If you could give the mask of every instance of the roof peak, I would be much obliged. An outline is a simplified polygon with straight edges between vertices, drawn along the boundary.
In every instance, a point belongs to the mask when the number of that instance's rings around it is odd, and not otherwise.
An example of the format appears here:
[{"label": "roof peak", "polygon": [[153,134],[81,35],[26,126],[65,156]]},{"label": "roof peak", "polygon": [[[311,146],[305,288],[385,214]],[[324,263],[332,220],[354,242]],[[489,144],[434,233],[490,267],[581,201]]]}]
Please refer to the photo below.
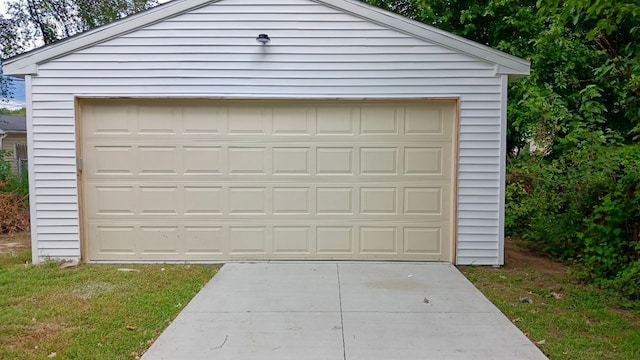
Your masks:
[{"label": "roof peak", "polygon": [[[38,65],[60,57],[78,50],[83,49],[164,20],[216,2],[234,0],[174,0],[169,2],[88,31],[81,33],[60,41],[5,60],[3,65],[5,74],[19,76],[37,74]],[[349,0],[306,0],[327,6],[366,20],[406,34],[456,51],[496,65],[496,73],[522,76],[529,74],[530,66],[528,61],[511,55],[442,30],[401,16],[359,1]]]}]

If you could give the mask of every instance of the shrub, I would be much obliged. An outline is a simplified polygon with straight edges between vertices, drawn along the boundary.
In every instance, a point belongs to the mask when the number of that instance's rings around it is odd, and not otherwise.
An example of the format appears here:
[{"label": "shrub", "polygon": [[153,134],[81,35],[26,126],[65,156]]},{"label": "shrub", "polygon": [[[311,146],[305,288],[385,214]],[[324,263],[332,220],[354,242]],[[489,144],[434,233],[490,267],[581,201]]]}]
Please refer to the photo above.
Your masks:
[{"label": "shrub", "polygon": [[11,168],[11,164],[5,159],[9,152],[0,151],[0,234],[10,234],[29,231],[29,215],[28,192],[28,180],[26,175],[21,177],[15,174]]},{"label": "shrub", "polygon": [[580,262],[587,271],[589,279],[601,284],[614,287],[630,297],[640,298],[640,291],[632,290],[640,281],[640,242],[638,238],[640,230],[640,144],[614,147],[594,146],[587,149],[578,149],[558,159],[548,160],[533,157],[519,160],[509,166],[505,226],[506,234],[530,239],[542,252],[560,260]]}]

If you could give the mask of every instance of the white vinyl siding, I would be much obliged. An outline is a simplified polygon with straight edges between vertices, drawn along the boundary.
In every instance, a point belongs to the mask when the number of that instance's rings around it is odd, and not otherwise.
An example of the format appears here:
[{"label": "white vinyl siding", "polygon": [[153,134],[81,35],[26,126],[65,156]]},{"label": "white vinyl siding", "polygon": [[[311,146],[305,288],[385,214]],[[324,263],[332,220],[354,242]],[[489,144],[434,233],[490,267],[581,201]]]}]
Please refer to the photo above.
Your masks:
[{"label": "white vinyl siding", "polygon": [[[78,204],[75,164],[75,121],[74,96],[249,98],[313,99],[408,98],[460,98],[460,118],[458,159],[457,264],[498,264],[500,248],[500,201],[501,119],[503,82],[494,65],[308,0],[227,1],[223,0],[38,65],[38,75],[32,78],[33,157],[35,189],[34,201],[38,257],[52,256],[74,258],[79,257]],[[254,38],[260,33],[268,33],[272,40],[268,45],[259,45]]]}]

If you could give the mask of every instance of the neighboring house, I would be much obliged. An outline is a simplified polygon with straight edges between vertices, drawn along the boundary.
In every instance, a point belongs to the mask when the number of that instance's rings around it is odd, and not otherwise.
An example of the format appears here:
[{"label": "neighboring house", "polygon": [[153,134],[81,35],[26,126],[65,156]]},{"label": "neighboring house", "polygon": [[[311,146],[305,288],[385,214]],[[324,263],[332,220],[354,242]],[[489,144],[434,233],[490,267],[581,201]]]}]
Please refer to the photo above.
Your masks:
[{"label": "neighboring house", "polygon": [[90,262],[139,261],[205,261],[288,259],[429,260],[468,264],[503,265],[507,87],[509,79],[527,75],[531,65],[526,61],[451,34],[353,0],[175,0],[142,13],[4,61],[4,73],[26,78],[30,140],[31,220],[35,262],[48,258],[81,258]]},{"label": "neighboring house", "polygon": [[27,150],[26,118],[23,116],[10,116],[0,115],[0,150],[3,150],[5,160],[9,161],[13,170],[17,173],[21,174],[23,170],[26,172]]}]

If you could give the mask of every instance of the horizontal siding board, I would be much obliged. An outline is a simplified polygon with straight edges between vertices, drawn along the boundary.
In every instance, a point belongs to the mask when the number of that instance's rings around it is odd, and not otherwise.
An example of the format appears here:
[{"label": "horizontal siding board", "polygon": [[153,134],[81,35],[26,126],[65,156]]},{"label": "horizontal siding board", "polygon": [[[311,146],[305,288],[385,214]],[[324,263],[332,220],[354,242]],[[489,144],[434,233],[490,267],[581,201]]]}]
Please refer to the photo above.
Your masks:
[{"label": "horizontal siding board", "polygon": [[[335,69],[312,69],[316,78],[329,79],[342,79],[346,80],[357,79],[421,79],[426,82],[436,81],[430,79],[441,79],[437,81],[450,81],[452,74],[438,69],[405,70],[391,69],[381,69],[374,72],[364,69],[339,70]],[[100,70],[100,77],[114,79],[129,79],[133,77],[141,79],[157,78],[161,79],[190,78],[203,78],[202,70],[194,69],[148,69],[143,71],[139,69],[110,69],[108,70]],[[215,70],[215,78],[206,79],[252,79],[256,78],[267,79],[309,79],[309,70],[280,69],[276,70],[264,69],[259,71],[240,73],[236,70]],[[85,70],[55,69],[53,70],[40,70],[40,77],[51,79],[71,79],[96,77],[96,70],[89,69]],[[458,69],[456,73],[457,82],[464,83],[466,79],[478,78],[483,80],[482,84],[486,84],[486,78],[493,70],[468,70]],[[68,105],[54,101],[48,102],[43,101],[39,106],[54,109]],[[477,103],[486,103],[482,101]]]},{"label": "horizontal siding board", "polygon": [[488,123],[487,124],[477,125],[472,125],[468,124],[460,126],[460,134],[475,134],[496,133],[500,134],[500,126],[496,124]]},{"label": "horizontal siding board", "polygon": [[177,31],[188,29],[196,29],[202,31],[219,31],[224,30],[228,31],[243,30],[251,30],[267,32],[273,30],[277,31],[290,30],[300,31],[335,30],[341,30],[358,31],[379,29],[379,25],[363,21],[305,21],[303,27],[298,21],[248,21],[239,26],[239,22],[218,22],[214,23],[205,21],[188,21],[168,20],[148,28]]},{"label": "horizontal siding board", "polygon": [[[75,158],[75,149],[71,148],[67,149],[54,149],[38,147],[38,148],[33,149],[34,157],[40,157],[63,158]],[[39,142],[34,144],[39,144]]]},{"label": "horizontal siding board", "polygon": [[41,260],[44,260],[52,258],[59,259],[66,259],[73,260],[77,259],[80,255],[79,250],[73,249],[43,249],[36,252]]},{"label": "horizontal siding board", "polygon": [[[71,124],[59,124],[55,125],[34,125],[33,130],[34,134],[65,134],[74,132],[74,126]],[[73,107],[73,103],[67,105]]]},{"label": "horizontal siding board", "polygon": [[75,173],[46,173],[36,172],[35,175],[35,179],[36,181],[41,180],[74,180],[77,178],[76,177]]},{"label": "horizontal siding board", "polygon": [[482,172],[470,171],[465,167],[468,165],[461,165],[458,176],[459,180],[499,180],[500,178],[499,172],[496,171],[492,172]]},{"label": "horizontal siding board", "polygon": [[45,203],[53,204],[66,203],[73,204],[77,204],[78,199],[75,194],[67,195],[43,195],[39,194],[38,199],[38,204],[47,204]]},{"label": "horizontal siding board", "polygon": [[[119,70],[123,71],[132,70],[136,71],[153,70],[169,70],[174,71],[189,70],[202,72],[211,71],[219,72],[236,70],[237,75],[242,75],[243,71],[253,68],[254,61],[220,61],[215,58],[208,59],[208,61],[168,61],[164,58],[156,62],[124,61],[105,61],[104,57],[91,57],[83,61],[76,61],[66,58],[45,64],[40,67],[38,71],[63,70],[88,70],[94,72],[98,70],[103,71]],[[493,67],[474,61],[435,61],[431,59],[428,63],[424,61],[420,62],[349,62],[331,63],[315,61],[303,62],[288,62],[285,68],[281,62],[262,60],[260,64],[260,71],[278,70],[283,71],[358,71],[362,72],[371,71],[370,75],[375,76],[378,71],[407,71],[440,70],[462,71],[462,75],[471,72],[493,72]],[[494,100],[499,102],[499,95],[495,95]],[[67,76],[73,72],[66,72]]]},{"label": "horizontal siding board", "polygon": [[[80,96],[143,96],[166,97],[176,96],[209,97],[221,96],[240,97],[285,97],[289,98],[338,97],[366,97],[370,95],[392,97],[412,96],[435,97],[463,96],[468,93],[492,93],[496,91],[495,86],[489,85],[464,86],[460,85],[411,85],[389,88],[388,84],[375,85],[373,81],[365,86],[356,86],[348,85],[334,86],[314,85],[311,79],[305,87],[283,86],[275,84],[263,86],[249,85],[231,85],[223,86],[213,83],[201,86],[181,87],[175,83],[155,86],[130,85],[126,83],[119,85],[91,86],[90,82],[96,83],[95,79],[89,79],[88,84],[71,86],[63,85],[56,86],[39,85],[33,90],[39,93],[48,93],[62,91]],[[49,117],[57,116],[72,119],[74,115],[71,110],[52,110],[45,115]],[[35,110],[33,116],[37,116]]]},{"label": "horizontal siding board", "polygon": [[464,226],[459,230],[459,234],[472,235],[496,235],[496,237],[499,233],[498,226],[489,227],[471,226]]},{"label": "horizontal siding board", "polygon": [[[40,126],[49,126],[47,125],[55,126],[59,126],[63,125],[68,126],[72,126],[74,122],[73,118],[65,117],[61,117],[49,116],[40,112],[39,116],[33,119],[34,121],[33,126],[34,124],[34,129]],[[60,98],[60,93],[50,96],[50,98]],[[34,103],[39,101],[34,96],[33,98]],[[70,97],[67,95],[65,99],[66,100]]]},{"label": "horizontal siding board", "polygon": [[[488,86],[485,78],[439,78],[435,79],[421,78],[396,78],[392,77],[371,79],[371,78],[352,78],[325,78],[317,83],[323,87],[346,86],[352,87],[387,86],[435,86],[442,87],[451,86],[478,87],[482,88]],[[309,79],[299,78],[253,78],[247,77],[239,78],[194,77],[181,79],[181,84],[186,87],[195,86],[207,86],[213,83],[220,87],[227,86],[248,86],[257,87],[261,86],[280,87],[310,87]],[[64,81],[65,85],[70,87],[86,85],[86,78],[43,78],[38,81],[38,86],[56,86]],[[175,84],[176,77],[152,77],[143,79],[147,87],[157,86],[170,86]],[[133,85],[130,77],[112,77],[99,79],[104,86],[115,86],[120,87]],[[47,110],[56,111],[55,107]],[[488,111],[486,110],[473,110],[477,111]],[[34,107],[34,111],[39,109]]]},{"label": "horizontal siding board", "polygon": [[38,220],[43,219],[55,220],[58,219],[65,219],[63,220],[72,219],[78,222],[78,210],[76,209],[75,211],[61,210],[37,210],[36,212]]},{"label": "horizontal siding board", "polygon": [[[63,237],[69,240],[63,240],[62,237],[58,240],[43,240],[47,242],[48,249],[56,251],[65,251],[72,252],[74,249],[73,244],[75,240],[67,236]],[[60,234],[43,234],[46,239],[56,238],[54,237]]]},{"label": "horizontal siding board", "polygon": [[459,249],[458,254],[459,257],[463,258],[467,257],[478,258],[489,258],[496,257],[497,255],[498,250],[496,249]]},{"label": "horizontal siding board", "polygon": [[459,203],[458,205],[458,209],[462,211],[478,211],[497,212],[499,209],[499,205],[496,201],[496,203],[489,204],[491,203]]},{"label": "horizontal siding board", "polygon": [[35,133],[33,137],[34,141],[50,141],[71,142],[75,142],[75,135],[72,133],[63,133],[57,132],[55,133]]},{"label": "horizontal siding board", "polygon": [[490,234],[464,234],[459,233],[458,236],[458,241],[465,242],[472,244],[478,242],[486,242],[495,241],[496,235]]},{"label": "horizontal siding board", "polygon": [[459,249],[470,250],[498,250],[498,244],[494,241],[476,241],[472,242],[467,242],[460,244]]},{"label": "horizontal siding board", "polygon": [[[302,53],[287,53],[263,54],[259,49],[253,53],[248,53],[243,55],[230,53],[219,54],[199,53],[178,53],[166,52],[135,54],[124,53],[120,54],[111,54],[109,58],[121,62],[154,62],[161,55],[163,61],[226,61],[250,61],[254,63],[262,63],[266,61],[275,62],[282,64],[301,62],[325,62],[332,63],[355,62],[391,63],[400,62],[413,62],[424,63],[430,61],[441,61],[452,62],[457,61],[466,62],[470,59],[464,55],[454,54],[393,54],[393,50],[373,56],[335,53],[316,54]],[[104,61],[105,54],[75,53],[64,57],[68,61]]]},{"label": "horizontal siding board", "polygon": [[38,231],[39,234],[77,234],[79,231],[79,227],[77,226],[39,226]]},{"label": "horizontal siding board", "polygon": [[35,141],[34,144],[33,148],[36,149],[59,150],[67,149],[71,149],[71,150],[75,149],[75,145],[73,142],[69,141],[64,142],[60,141],[48,141],[38,140],[40,141]]},{"label": "horizontal siding board", "polygon": [[[38,223],[38,255],[47,256],[78,257],[79,253],[78,204],[75,157],[75,98],[84,96],[212,98],[222,97],[239,98],[414,98],[447,97],[460,99],[458,206],[457,257],[459,263],[496,264],[498,260],[501,116],[501,81],[493,65],[364,20],[312,2],[295,0],[269,0],[271,1],[218,2],[40,65],[39,76],[33,77],[33,150],[35,173],[35,213]],[[255,43],[257,33],[268,33],[273,40],[265,46]]]},{"label": "horizontal siding board", "polygon": [[464,132],[466,133],[460,133],[459,138],[462,141],[500,141],[501,137],[501,134],[499,133],[486,132],[482,133],[468,133]]},{"label": "horizontal siding board", "polygon": [[36,194],[40,196],[54,196],[67,195],[71,195],[73,196],[77,194],[77,190],[75,188],[55,187],[38,187],[36,190]]},{"label": "horizontal siding board", "polygon": [[458,210],[458,219],[474,219],[493,220],[498,221],[498,215],[495,211],[491,211],[463,210]]},{"label": "horizontal siding board", "polygon": [[458,260],[459,264],[480,266],[487,265],[497,265],[495,260],[497,256],[497,250],[494,255],[490,256],[482,257],[477,257],[465,255],[466,256],[458,256]]},{"label": "horizontal siding board", "polygon": [[[157,37],[158,38],[183,38],[198,39],[202,38],[221,39],[219,38],[233,39],[252,40],[251,45],[256,45],[255,40],[258,33],[253,29],[241,28],[231,31],[219,32],[203,31],[200,29],[183,29],[179,31],[166,29],[150,28],[144,28],[123,36],[121,38],[134,38],[145,39]],[[362,43],[363,37],[362,30],[342,29],[317,29],[313,31],[278,31],[277,35],[274,39],[331,39],[334,41],[344,39],[359,39]],[[408,38],[408,36],[393,30],[383,28],[367,29],[366,34],[368,38],[385,39],[391,41],[398,38],[403,39]]]},{"label": "horizontal siding board", "polygon": [[[488,219],[466,218],[459,218],[458,221],[458,225],[466,227],[467,226],[493,227],[497,227],[499,226],[498,221],[497,219]],[[467,243],[462,243],[465,244]]]},{"label": "horizontal siding board", "polygon": [[64,203],[52,204],[46,203],[42,204],[38,203],[36,205],[36,210],[39,211],[72,211],[77,210],[78,206],[77,207],[77,203]]},{"label": "horizontal siding board", "polygon": [[[255,47],[249,47],[245,44],[239,44],[235,46],[191,45],[171,45],[172,54],[179,54],[187,56],[195,54],[217,56],[230,54],[239,57],[258,54],[262,56],[271,58],[278,55],[298,55],[302,53],[306,55],[319,55],[324,56],[333,55],[362,57],[363,56],[393,55],[429,56],[453,55],[451,51],[443,48],[430,46],[397,46],[391,49],[387,46],[298,46],[270,45],[266,52],[256,51]],[[140,47],[136,46],[108,46],[102,45],[83,50],[77,54],[113,55],[156,54],[168,54],[166,46],[160,45]]]},{"label": "horizontal siding board", "polygon": [[[298,27],[304,27],[308,24],[314,24],[318,22],[323,22],[340,23],[361,23],[365,20],[358,21],[351,15],[338,12],[325,11],[321,10],[313,13],[309,12],[293,12],[291,8],[287,11],[274,11],[268,6],[265,11],[261,11],[259,15],[253,14],[250,15],[245,12],[228,12],[227,9],[220,11],[197,12],[197,11],[181,15],[165,21],[165,23],[189,23],[196,22],[201,23],[216,22],[215,26],[219,26],[220,23],[230,22],[235,23],[252,21],[251,16],[254,16],[253,20],[259,23],[262,22],[268,23],[276,21],[287,23],[292,22],[298,23]],[[150,28],[165,28],[161,25],[155,25]],[[287,29],[285,25],[278,29]],[[326,6],[321,8],[328,9]]]},{"label": "horizontal siding board", "polygon": [[46,218],[40,218],[38,221],[39,226],[45,226],[43,227],[50,226],[78,226],[78,219],[74,218],[69,218],[65,219],[57,218],[52,219]]},{"label": "horizontal siding board", "polygon": [[497,180],[479,180],[473,179],[471,180],[459,179],[458,183],[460,188],[499,188],[500,184],[501,183]]},{"label": "horizontal siding board", "polygon": [[[229,35],[222,37],[216,37],[214,33],[203,36],[202,32],[195,33],[190,36],[183,32],[177,33],[173,32],[164,34],[165,36],[159,37],[156,31],[150,32],[146,35],[138,33],[134,36],[127,36],[111,40],[102,46],[138,46],[142,42],[151,46],[246,46],[246,39],[254,39],[256,35],[255,31],[249,30],[235,36]],[[377,36],[368,38],[356,37],[318,36],[310,37],[294,36],[293,34],[279,35],[273,39],[275,45],[276,41],[278,46],[316,47],[327,46],[388,47],[389,40],[393,39],[394,45],[399,46],[437,47],[415,38],[400,36],[395,32],[388,37],[381,37],[379,32],[375,32]]]},{"label": "horizontal siding board", "polygon": [[464,203],[489,204],[494,204],[498,203],[494,195],[459,195],[458,200],[459,198],[459,202]]},{"label": "horizontal siding board", "polygon": [[76,162],[75,158],[71,157],[34,157],[34,163],[38,165],[74,165],[77,163]]}]

